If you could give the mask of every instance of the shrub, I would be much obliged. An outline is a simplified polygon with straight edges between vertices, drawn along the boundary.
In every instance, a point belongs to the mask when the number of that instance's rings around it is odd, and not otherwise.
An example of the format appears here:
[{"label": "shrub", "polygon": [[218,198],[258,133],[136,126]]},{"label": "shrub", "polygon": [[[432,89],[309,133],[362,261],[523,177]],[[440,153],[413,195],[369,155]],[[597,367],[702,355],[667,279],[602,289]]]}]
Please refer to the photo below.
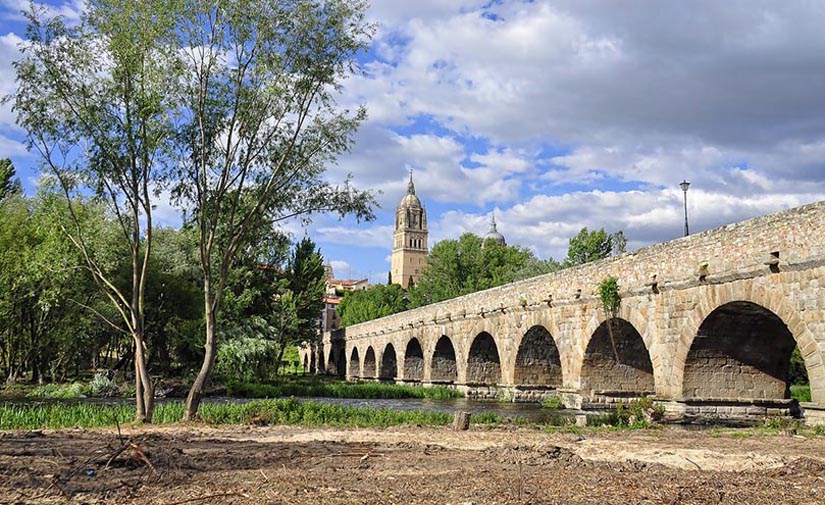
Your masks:
[{"label": "shrub", "polygon": [[29,397],[40,398],[63,399],[73,399],[86,397],[87,387],[81,383],[59,384],[52,383],[35,387],[28,395]]},{"label": "shrub", "polygon": [[117,396],[119,392],[119,386],[103,372],[97,372],[94,376],[86,388],[89,396],[98,397],[104,397]]},{"label": "shrub", "polygon": [[640,428],[646,428],[662,420],[664,416],[665,410],[663,406],[655,403],[651,398],[644,397],[630,402],[627,406],[620,402],[615,411],[606,414],[588,417],[587,420],[588,425],[606,425],[619,427]]},{"label": "shrub", "polygon": [[541,405],[543,408],[554,409],[554,410],[563,409],[564,405],[560,397],[553,395],[555,396],[550,396],[546,397],[542,400]]}]

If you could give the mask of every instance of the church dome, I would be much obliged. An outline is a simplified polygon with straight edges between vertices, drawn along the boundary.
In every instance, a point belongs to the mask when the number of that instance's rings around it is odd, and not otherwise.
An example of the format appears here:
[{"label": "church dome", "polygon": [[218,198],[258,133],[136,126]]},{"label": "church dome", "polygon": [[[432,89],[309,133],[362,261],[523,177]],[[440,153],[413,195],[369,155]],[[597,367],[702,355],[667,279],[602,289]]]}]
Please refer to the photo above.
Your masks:
[{"label": "church dome", "polygon": [[495,220],[494,214],[492,214],[490,220],[490,229],[484,237],[484,241],[491,239],[497,243],[502,245],[506,245],[506,241],[504,236],[498,232]]},{"label": "church dome", "polygon": [[400,204],[399,203],[399,208],[421,208],[422,205],[420,200],[415,193],[415,187],[412,178],[412,172],[410,172],[410,179],[408,183],[408,189],[407,193],[403,198]]}]

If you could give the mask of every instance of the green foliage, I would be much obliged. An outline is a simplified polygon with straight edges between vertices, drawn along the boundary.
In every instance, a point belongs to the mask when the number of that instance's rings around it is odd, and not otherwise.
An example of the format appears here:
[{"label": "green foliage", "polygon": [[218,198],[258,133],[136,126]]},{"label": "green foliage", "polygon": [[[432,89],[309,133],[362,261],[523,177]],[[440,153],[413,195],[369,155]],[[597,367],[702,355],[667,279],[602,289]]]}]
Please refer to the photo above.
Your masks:
[{"label": "green foliage", "polygon": [[791,385],[796,385],[800,386],[809,384],[809,380],[806,366],[804,360],[798,347],[795,347],[790,358],[790,366],[788,379]]},{"label": "green foliage", "polygon": [[647,428],[660,421],[664,418],[665,411],[663,406],[654,402],[651,398],[643,398],[631,401],[627,406],[620,402],[615,410],[606,414],[591,416],[586,417],[588,426],[599,426],[604,425],[637,429]]},{"label": "green foliage", "polygon": [[120,392],[117,384],[103,372],[97,372],[87,386],[87,392],[89,396],[96,397],[102,397],[117,396]]},{"label": "green foliage", "polygon": [[218,347],[215,373],[217,378],[224,380],[233,380],[248,381],[265,379],[276,374],[276,364],[275,357],[277,348],[275,342],[261,332],[273,331],[259,318],[254,318],[243,325],[230,327],[237,334],[225,335]]},{"label": "green foliage", "polygon": [[499,244],[491,240],[485,242],[479,237],[471,233],[465,233],[457,240],[443,240],[435,244],[427,259],[427,264],[419,280],[419,284],[409,291],[410,309],[505,284],[524,277],[531,268],[541,271],[553,269],[552,262],[540,263],[529,250],[524,248]]},{"label": "green foliage", "polygon": [[795,399],[800,402],[809,402],[812,400],[811,396],[811,392],[810,385],[806,384],[807,385],[790,385],[790,395],[792,399]]},{"label": "green foliage", "polygon": [[22,187],[19,179],[15,178],[15,169],[10,159],[6,158],[4,159],[0,159],[0,203],[6,198],[14,194],[18,194],[22,192]]},{"label": "green foliage", "polygon": [[473,414],[471,417],[471,422],[478,424],[499,424],[502,422],[502,418],[498,415],[494,413],[488,412],[483,412],[485,413]]},{"label": "green foliage", "polygon": [[36,387],[29,392],[28,396],[32,398],[63,399],[77,399],[86,397],[87,389],[86,385],[79,382],[64,384],[53,383],[41,385]]},{"label": "green foliage", "polygon": [[234,382],[226,383],[227,395],[248,398],[277,398],[290,396],[303,397],[358,398],[369,399],[393,399],[416,398],[445,399],[460,398],[464,395],[454,389],[443,387],[430,387],[426,388],[392,384],[376,383],[345,383],[339,382],[325,383],[289,382],[269,384]]},{"label": "green foliage", "polygon": [[[71,245],[60,228],[67,211],[67,205],[49,191],[43,191],[33,199],[17,192],[0,203],[0,371],[7,382],[28,379],[38,383],[46,378],[61,380],[77,366],[86,367],[95,360],[97,349],[105,342],[118,339],[119,335],[110,327],[101,325],[95,313],[111,314],[112,308],[103,298],[91,279],[78,267],[82,262],[79,251]],[[78,201],[74,203],[79,226],[94,232],[103,241],[111,227],[98,204]],[[106,266],[116,269],[121,263],[113,261]]]},{"label": "green foliage", "polygon": [[543,408],[552,409],[556,410],[564,408],[564,405],[560,397],[556,396],[549,396],[542,399],[541,405]]},{"label": "green foliage", "polygon": [[341,326],[345,327],[403,311],[408,309],[409,305],[406,294],[402,288],[396,284],[376,285],[369,289],[347,292],[339,304],[337,310],[341,322]]},{"label": "green foliage", "polygon": [[598,287],[599,297],[605,314],[608,333],[616,361],[619,362],[620,360],[614,337],[614,326],[617,322],[621,301],[619,290],[618,279],[614,277],[608,277],[601,282]]},{"label": "green foliage", "polygon": [[[448,413],[347,407],[287,399],[255,401],[240,405],[210,403],[202,405],[198,416],[201,421],[210,424],[275,424],[286,425],[348,427],[383,427],[408,424],[424,426],[436,426],[450,424],[452,416]],[[134,407],[127,405],[73,404],[6,404],[0,404],[0,430],[18,430],[109,427],[118,424],[127,424],[133,419]],[[177,401],[157,405],[153,421],[157,424],[171,424],[180,419],[185,406]]]},{"label": "green foliage", "polygon": [[606,258],[612,255],[624,253],[627,241],[622,231],[618,231],[609,235],[603,228],[598,230],[590,231],[585,227],[574,237],[569,240],[569,246],[567,256],[563,263],[565,267],[576,266]]},{"label": "green foliage", "polygon": [[605,279],[599,284],[598,289],[599,298],[602,304],[606,317],[611,318],[617,317],[621,304],[621,298],[619,292],[620,289],[617,278],[611,276]]}]

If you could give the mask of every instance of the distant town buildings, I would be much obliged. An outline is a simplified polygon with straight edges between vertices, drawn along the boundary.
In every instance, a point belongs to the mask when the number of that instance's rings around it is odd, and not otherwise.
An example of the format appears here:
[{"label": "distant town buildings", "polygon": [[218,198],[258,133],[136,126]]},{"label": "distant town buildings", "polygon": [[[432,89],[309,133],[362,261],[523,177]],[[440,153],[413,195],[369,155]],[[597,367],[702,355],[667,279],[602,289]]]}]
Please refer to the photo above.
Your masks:
[{"label": "distant town buildings", "polygon": [[320,332],[323,333],[338,329],[340,326],[340,319],[337,313],[337,307],[346,292],[360,290],[365,290],[371,288],[368,279],[335,279],[332,265],[328,263],[325,267],[325,282],[326,288],[323,300],[324,304],[320,320]]}]

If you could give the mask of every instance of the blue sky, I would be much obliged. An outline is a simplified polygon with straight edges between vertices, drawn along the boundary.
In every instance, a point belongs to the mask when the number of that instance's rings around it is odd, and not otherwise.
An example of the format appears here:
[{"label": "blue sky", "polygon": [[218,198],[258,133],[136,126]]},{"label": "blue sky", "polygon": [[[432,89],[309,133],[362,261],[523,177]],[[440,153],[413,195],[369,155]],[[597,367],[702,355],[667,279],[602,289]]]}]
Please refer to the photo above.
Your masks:
[{"label": "blue sky", "polygon": [[[568,238],[584,226],[625,231],[631,249],[681,236],[683,226],[681,180],[690,179],[689,203],[692,232],[825,198],[825,4],[819,2],[731,1],[604,1],[374,0],[368,16],[378,25],[372,48],[361,60],[364,73],[346,80],[341,105],[365,104],[370,116],[358,133],[355,149],[328,170],[329,179],[336,182],[352,172],[356,185],[381,191],[376,222],[360,224],[319,216],[306,231],[295,222],[288,227],[298,238],[306,234],[317,241],[339,277],[369,277],[376,282],[386,282],[394,208],[406,189],[407,170],[414,169],[417,190],[429,213],[430,244],[468,232],[485,233],[489,213],[495,210],[500,230],[511,243],[531,248],[539,257],[564,257]],[[0,0],[0,94],[14,92],[12,64],[24,29],[16,13],[27,1]],[[11,110],[0,108],[0,155],[12,157],[30,192],[37,180],[37,159],[26,153]],[[172,226],[178,221],[173,207],[161,204],[158,217]],[[69,17],[75,16],[81,1],[53,5]]]}]

